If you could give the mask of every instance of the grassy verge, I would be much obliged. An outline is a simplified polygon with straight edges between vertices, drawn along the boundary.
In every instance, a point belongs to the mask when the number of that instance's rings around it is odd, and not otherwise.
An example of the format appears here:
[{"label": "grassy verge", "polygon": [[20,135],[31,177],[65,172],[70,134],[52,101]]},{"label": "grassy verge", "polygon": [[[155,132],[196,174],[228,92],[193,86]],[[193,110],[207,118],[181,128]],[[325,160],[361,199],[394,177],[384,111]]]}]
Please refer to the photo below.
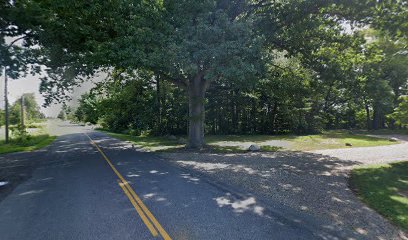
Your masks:
[{"label": "grassy verge", "polygon": [[380,165],[374,165],[366,167],[360,167],[353,170],[351,175],[350,182],[352,187],[363,201],[369,206],[402,228],[403,230],[408,231],[408,161],[403,162]]},{"label": "grassy verge", "polygon": [[320,134],[313,135],[299,136],[293,139],[293,150],[312,150],[327,149],[346,148],[346,143],[352,144],[352,147],[367,147],[389,145],[396,144],[396,142],[392,142],[387,139],[374,137],[358,134],[351,134],[344,131],[330,131]]},{"label": "grassy verge", "polygon": [[[247,147],[251,144],[255,143],[261,147],[261,151],[268,152],[274,152],[281,149],[301,151],[312,150],[325,149],[346,148],[346,143],[350,144],[354,147],[363,147],[387,145],[395,144],[397,142],[392,142],[387,139],[368,136],[357,134],[351,134],[346,131],[328,131],[321,134],[300,136],[292,135],[212,135],[206,136],[207,147],[202,150],[217,153],[242,153],[247,152]],[[185,147],[183,143],[176,139],[171,139],[167,137],[135,136],[125,134],[113,133],[104,131],[113,137],[123,140],[130,141],[143,148],[150,151],[172,151],[181,150]],[[285,148],[279,147],[277,143],[284,144]]]},{"label": "grassy verge", "polygon": [[293,139],[297,137],[296,135],[207,135],[209,136],[205,136],[205,139],[208,144],[213,144],[221,141],[242,142],[250,142],[259,143],[272,140],[289,140]]},{"label": "grassy verge", "polygon": [[232,142],[252,142],[258,144],[262,147],[274,147],[272,141],[285,141],[287,144],[286,150],[290,150],[304,151],[311,150],[344,148],[347,148],[346,143],[350,144],[354,147],[362,147],[379,146],[396,144],[398,142],[392,142],[387,139],[368,136],[360,134],[352,134],[345,131],[327,131],[321,134],[306,135],[302,136],[290,135],[244,135],[208,136],[206,140],[208,144],[215,145],[218,143],[227,141]]},{"label": "grassy verge", "polygon": [[179,143],[177,140],[173,140],[166,137],[141,136],[135,136],[126,134],[114,133],[103,130],[98,130],[104,132],[110,136],[116,138],[121,139],[119,140],[129,141],[135,144],[144,149],[152,151],[156,151],[176,148],[181,148],[185,145]]},{"label": "grassy verge", "polygon": [[12,140],[7,144],[5,144],[3,140],[0,143],[0,154],[15,152],[26,151],[31,151],[39,149],[44,147],[48,145],[54,141],[56,137],[54,136],[50,136],[47,134],[44,134],[40,135],[35,135],[30,137],[30,139],[22,142],[17,142],[13,140]]},{"label": "grassy verge", "polygon": [[[160,152],[168,152],[181,151],[185,150],[185,144],[181,143],[176,139],[171,139],[167,137],[140,136],[134,136],[126,134],[116,133],[109,132],[104,130],[99,130],[106,133],[110,136],[122,140],[132,142],[140,147],[149,151]],[[221,153],[242,153],[249,152],[245,149],[240,148],[237,146],[220,146],[215,144],[207,145],[207,146],[201,150],[202,152]],[[275,152],[281,148],[274,146],[261,146],[261,151],[266,152]],[[213,136],[210,136],[210,140],[207,141],[210,143],[212,143],[218,139]],[[255,136],[256,135],[252,136],[262,140],[262,136]],[[236,137],[229,136],[225,136],[230,139]]]},{"label": "grassy verge", "polygon": [[402,135],[408,135],[408,129],[380,129],[378,130],[360,130],[356,131],[356,133],[363,134],[383,135],[391,135],[395,134]]}]

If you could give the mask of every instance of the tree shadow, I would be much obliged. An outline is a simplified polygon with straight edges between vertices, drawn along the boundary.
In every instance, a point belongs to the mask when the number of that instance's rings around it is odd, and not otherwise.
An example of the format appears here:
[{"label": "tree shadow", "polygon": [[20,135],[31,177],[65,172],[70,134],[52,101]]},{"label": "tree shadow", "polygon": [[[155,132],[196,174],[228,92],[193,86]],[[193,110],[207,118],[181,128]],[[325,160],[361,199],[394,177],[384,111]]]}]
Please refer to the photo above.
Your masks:
[{"label": "tree shadow", "polygon": [[48,146],[39,150],[28,152],[19,152],[4,154],[0,154],[0,181],[4,181],[9,184],[0,187],[0,202],[19,185],[27,180],[31,178],[33,171],[37,169],[52,168],[64,168],[73,166],[79,159],[72,161],[65,161],[64,156],[71,153],[86,153],[94,150],[88,141],[80,141],[70,140],[74,136],[78,137],[78,134],[69,134],[58,137],[53,143]]},{"label": "tree shadow", "polygon": [[368,205],[390,219],[395,223],[407,231],[408,231],[408,161],[398,162],[382,165],[376,165],[367,167],[363,167],[353,170],[351,177],[351,187]]},{"label": "tree shadow", "polygon": [[[128,181],[135,186],[135,190],[148,205],[165,207],[170,216],[178,216],[181,208],[188,218],[184,220],[196,225],[205,224],[199,221],[205,214],[215,222],[216,231],[222,232],[226,220],[230,221],[240,227],[249,225],[260,231],[271,232],[270,225],[295,226],[294,232],[304,228],[319,229],[314,235],[324,239],[333,239],[332,234],[326,235],[326,232],[335,232],[339,239],[398,239],[399,231],[380,216],[360,202],[348,186],[348,171],[359,162],[341,160],[314,153],[292,152],[230,154],[183,152],[185,153],[162,153],[160,155],[182,169],[175,169],[172,164],[166,164],[163,160],[159,165],[155,154],[139,152],[132,144],[115,140],[100,133],[94,133],[93,139],[112,160],[115,165]],[[80,140],[70,139],[71,135],[66,135],[59,138],[47,149],[29,154],[11,155],[0,160],[0,181],[5,173],[11,176],[25,175],[20,182],[29,178],[35,168],[71,167],[77,161],[65,162],[64,155],[81,152],[97,152],[84,135]],[[232,217],[225,219],[222,211],[199,211],[207,204],[228,211]],[[208,184],[224,190],[214,194],[205,190]],[[58,154],[59,159],[44,160],[44,154]],[[239,219],[245,215],[251,222],[243,223]],[[38,189],[33,189],[29,194],[41,194]],[[160,215],[160,211],[155,211],[160,219],[165,219],[166,215]],[[191,188],[182,188],[186,184],[195,186]],[[194,217],[198,211],[203,215]],[[4,170],[14,168],[16,170]]]},{"label": "tree shadow", "polygon": [[360,163],[353,161],[345,161],[319,154],[299,152],[279,152],[273,153],[224,154],[182,153],[164,153],[160,155],[179,165],[199,172],[219,181],[253,194],[266,203],[270,202],[282,204],[325,220],[323,228],[343,232],[342,238],[367,239],[390,239],[397,238],[402,233],[382,217],[362,203],[350,189],[348,185],[348,174],[350,169]]},{"label": "tree shadow", "polygon": [[[203,181],[224,188],[226,193],[236,192],[245,194],[227,195],[221,195],[211,199],[220,208],[225,208],[236,214],[251,214],[263,218],[273,219],[275,223],[287,225],[299,224],[299,228],[319,229],[314,234],[324,239],[329,239],[336,235],[341,239],[398,239],[402,232],[388,222],[378,214],[363,204],[348,187],[348,173],[351,168],[360,163],[356,161],[346,161],[318,154],[298,152],[254,153],[237,154],[233,153],[224,154],[199,152],[178,152],[176,153],[160,153],[161,157],[172,162],[186,171],[178,175],[181,179],[191,184],[200,185]],[[128,174],[137,175],[138,183],[143,179],[143,185],[152,185],[151,192],[145,192],[147,202],[158,197],[160,204],[172,207],[171,194],[157,186],[163,177],[156,174],[152,174],[147,161],[131,159],[136,149],[125,148],[123,142],[116,141],[102,136],[98,138],[98,142],[114,156],[117,150],[129,151],[129,159],[125,161],[129,170],[134,162],[142,164],[142,168],[134,169]],[[197,207],[194,202],[204,201],[191,196],[184,203],[184,208],[192,208]],[[143,153],[153,157],[152,153]],[[277,214],[276,209],[280,209]]]}]

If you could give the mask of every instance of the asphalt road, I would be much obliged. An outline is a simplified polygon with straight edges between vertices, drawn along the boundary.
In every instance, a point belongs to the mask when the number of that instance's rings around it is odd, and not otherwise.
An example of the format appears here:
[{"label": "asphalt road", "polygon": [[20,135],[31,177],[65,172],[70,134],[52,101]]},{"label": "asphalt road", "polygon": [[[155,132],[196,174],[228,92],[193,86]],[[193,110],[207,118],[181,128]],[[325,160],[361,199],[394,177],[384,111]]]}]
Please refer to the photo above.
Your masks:
[{"label": "asphalt road", "polygon": [[270,202],[262,202],[250,193],[215,182],[198,174],[171,164],[150,153],[141,152],[131,147],[126,147],[117,140],[98,132],[76,126],[60,125],[59,128],[72,128],[75,133],[60,136],[53,144],[44,150],[33,153],[4,155],[1,160],[7,164],[0,167],[28,166],[30,170],[28,176],[0,201],[0,240],[19,239],[143,239],[341,239],[342,233],[332,229],[322,229],[323,223],[305,213]]}]

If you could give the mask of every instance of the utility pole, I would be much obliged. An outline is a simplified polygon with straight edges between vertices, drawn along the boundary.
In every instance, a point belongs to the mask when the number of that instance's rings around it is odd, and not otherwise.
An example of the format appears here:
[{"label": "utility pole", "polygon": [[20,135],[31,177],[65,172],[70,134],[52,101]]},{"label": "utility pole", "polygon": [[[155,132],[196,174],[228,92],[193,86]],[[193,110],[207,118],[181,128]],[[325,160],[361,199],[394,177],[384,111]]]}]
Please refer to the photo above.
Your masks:
[{"label": "utility pole", "polygon": [[4,77],[5,82],[4,89],[5,110],[5,143],[8,143],[9,141],[9,121],[8,96],[8,79],[7,72],[7,68],[5,65],[4,70],[5,79]]},{"label": "utility pole", "polygon": [[25,124],[25,116],[24,101],[24,93],[21,98],[21,127],[24,128]]}]

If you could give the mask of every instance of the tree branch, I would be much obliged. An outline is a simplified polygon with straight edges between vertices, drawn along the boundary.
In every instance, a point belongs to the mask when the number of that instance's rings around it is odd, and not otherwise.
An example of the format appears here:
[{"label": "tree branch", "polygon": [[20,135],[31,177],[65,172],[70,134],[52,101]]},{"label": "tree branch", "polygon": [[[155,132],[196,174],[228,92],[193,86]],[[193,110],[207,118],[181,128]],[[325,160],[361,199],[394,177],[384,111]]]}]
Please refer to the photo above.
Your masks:
[{"label": "tree branch", "polygon": [[7,46],[6,50],[7,50],[13,46],[14,44],[15,43],[20,40],[25,38],[29,33],[29,32],[24,35],[15,39]]},{"label": "tree branch", "polygon": [[157,71],[159,75],[163,76],[165,80],[167,80],[180,87],[186,90],[188,86],[188,84],[184,80],[177,78],[172,77],[169,75],[161,71]]}]

